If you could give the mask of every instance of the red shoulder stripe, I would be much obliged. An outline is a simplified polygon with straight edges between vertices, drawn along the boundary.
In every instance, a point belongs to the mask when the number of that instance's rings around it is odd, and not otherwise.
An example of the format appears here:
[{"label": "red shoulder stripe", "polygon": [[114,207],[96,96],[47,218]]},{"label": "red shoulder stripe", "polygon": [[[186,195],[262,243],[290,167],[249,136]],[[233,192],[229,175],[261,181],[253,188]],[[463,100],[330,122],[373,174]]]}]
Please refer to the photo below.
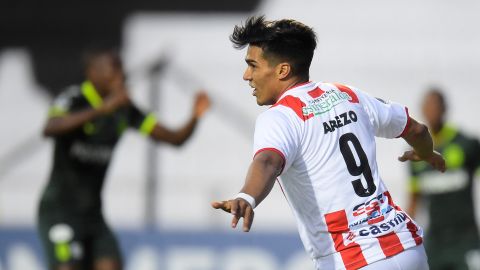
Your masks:
[{"label": "red shoulder stripe", "polygon": [[305,121],[314,116],[313,114],[305,115],[303,113],[302,108],[305,107],[305,103],[301,101],[298,97],[294,97],[289,95],[283,98],[271,107],[275,107],[279,105],[287,107],[293,110],[299,118],[303,121]]},{"label": "red shoulder stripe", "polygon": [[324,91],[318,87],[316,87],[316,88],[308,92],[308,93],[312,98],[316,98],[320,96],[324,93]]},{"label": "red shoulder stripe", "polygon": [[357,96],[354,92],[353,90],[346,86],[341,84],[335,83],[334,84],[340,91],[345,93],[349,95],[351,98],[350,102],[355,103],[359,103],[359,100]]}]

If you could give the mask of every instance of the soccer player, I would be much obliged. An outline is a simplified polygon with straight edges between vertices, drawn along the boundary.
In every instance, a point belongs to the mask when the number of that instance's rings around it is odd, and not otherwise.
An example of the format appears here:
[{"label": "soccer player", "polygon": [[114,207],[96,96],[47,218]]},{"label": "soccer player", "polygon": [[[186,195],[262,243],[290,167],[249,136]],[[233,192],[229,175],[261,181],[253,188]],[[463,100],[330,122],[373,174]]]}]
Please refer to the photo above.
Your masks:
[{"label": "soccer player", "polygon": [[422,111],[433,137],[434,148],[444,156],[448,170],[445,174],[440,174],[428,164],[423,162],[410,164],[410,192],[409,215],[414,216],[419,205],[423,202],[427,202],[429,225],[425,239],[425,246],[431,268],[442,270],[469,270],[467,258],[475,253],[480,253],[480,241],[477,226],[475,219],[472,187],[475,170],[480,166],[480,144],[478,140],[469,137],[450,124],[445,123],[445,118],[447,107],[445,98],[440,89],[432,88],[426,94],[423,100]]},{"label": "soccer player", "polygon": [[267,21],[262,17],[252,17],[242,26],[236,26],[230,39],[237,48],[248,46],[245,60],[247,67],[243,77],[251,86],[258,105],[272,105],[257,118],[254,139],[254,157],[247,174],[244,186],[235,198],[225,201],[211,202],[214,208],[223,210],[233,215],[231,226],[236,227],[240,218],[243,218],[243,231],[249,231],[254,217],[254,209],[269,193],[278,177],[296,219],[300,235],[306,250],[314,262],[316,269],[401,269],[405,270],[428,269],[427,260],[422,242],[422,231],[409,216],[396,205],[378,173],[375,150],[375,136],[390,138],[402,137],[414,148],[402,155],[399,160],[424,160],[442,172],[445,168],[444,159],[433,150],[431,138],[426,127],[409,116],[407,109],[399,104],[374,98],[368,94],[350,86],[321,82],[309,81],[309,69],[316,44],[316,35],[311,28],[297,21],[286,19],[275,21]]},{"label": "soccer player", "polygon": [[134,105],[129,98],[124,83],[124,75],[120,58],[113,50],[100,48],[91,50],[85,55],[85,68],[86,80],[80,85],[70,87],[56,98],[50,110],[47,122],[43,131],[44,135],[53,138],[55,142],[52,171],[48,182],[40,201],[38,215],[38,228],[50,269],[59,270],[77,270],[81,269],[106,270],[122,270],[121,256],[117,242],[102,214],[101,192],[108,166],[111,160],[114,148],[126,128],[133,128],[159,142],[164,142],[174,145],[181,145],[190,138],[198,121],[209,107],[209,98],[203,91],[197,95],[194,103],[191,117],[185,125],[177,130],[170,130],[162,126],[152,114],[145,114]]}]

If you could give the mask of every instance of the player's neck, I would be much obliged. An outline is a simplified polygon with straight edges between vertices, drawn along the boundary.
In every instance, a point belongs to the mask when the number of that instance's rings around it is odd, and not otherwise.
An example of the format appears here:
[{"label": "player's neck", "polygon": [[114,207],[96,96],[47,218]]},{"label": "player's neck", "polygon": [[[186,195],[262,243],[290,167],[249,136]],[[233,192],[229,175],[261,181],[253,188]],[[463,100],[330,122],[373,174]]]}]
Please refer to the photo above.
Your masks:
[{"label": "player's neck", "polygon": [[309,82],[309,79],[307,78],[300,78],[296,77],[286,81],[285,82],[285,83],[279,96],[283,95],[285,92],[298,86]]},{"label": "player's neck", "polygon": [[291,77],[287,79],[280,81],[276,88],[278,89],[277,96],[276,94],[275,102],[279,102],[277,101],[283,96],[285,92],[298,86],[309,82],[308,76],[307,78],[297,77]]}]

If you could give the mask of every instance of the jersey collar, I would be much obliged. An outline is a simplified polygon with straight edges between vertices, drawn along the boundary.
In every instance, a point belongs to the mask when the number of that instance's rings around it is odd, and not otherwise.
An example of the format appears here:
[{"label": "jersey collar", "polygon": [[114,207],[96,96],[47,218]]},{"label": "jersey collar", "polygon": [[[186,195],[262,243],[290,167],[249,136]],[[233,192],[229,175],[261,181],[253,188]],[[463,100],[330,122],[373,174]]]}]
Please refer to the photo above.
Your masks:
[{"label": "jersey collar", "polygon": [[86,80],[88,81],[83,82],[81,86],[81,90],[83,95],[89,103],[93,108],[97,108],[101,106],[103,102],[103,101],[102,97],[98,94],[98,92],[95,87],[91,82],[92,81]]},{"label": "jersey collar", "polygon": [[299,83],[294,85],[290,87],[285,90],[277,101],[277,102],[281,100],[282,98],[286,96],[288,91],[296,89],[302,87],[310,87],[314,85],[315,83],[311,81],[306,81],[308,82]]}]

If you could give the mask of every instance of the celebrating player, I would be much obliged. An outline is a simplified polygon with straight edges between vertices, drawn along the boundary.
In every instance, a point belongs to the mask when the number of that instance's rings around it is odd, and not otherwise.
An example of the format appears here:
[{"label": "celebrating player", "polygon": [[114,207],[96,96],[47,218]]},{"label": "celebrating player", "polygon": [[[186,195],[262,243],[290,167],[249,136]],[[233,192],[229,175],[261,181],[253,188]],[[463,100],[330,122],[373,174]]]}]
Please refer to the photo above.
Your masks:
[{"label": "celebrating player", "polygon": [[191,118],[184,126],[177,130],[170,130],[162,126],[152,114],[145,115],[130,101],[125,87],[123,70],[119,56],[110,49],[94,49],[87,53],[85,59],[86,80],[81,85],[69,88],[55,100],[50,110],[49,117],[43,132],[46,136],[53,137],[55,141],[52,172],[48,183],[43,193],[39,208],[39,232],[47,257],[50,269],[63,270],[93,269],[98,270],[122,270],[121,255],[115,238],[105,221],[102,214],[101,192],[106,172],[111,159],[115,145],[126,128],[131,127],[159,142],[165,142],[175,145],[181,145],[192,135],[198,120],[209,107],[209,99],[205,93],[198,94],[195,101]]},{"label": "celebrating player", "polygon": [[418,270],[429,269],[422,241],[423,232],[409,216],[396,205],[378,173],[375,150],[375,136],[390,138],[402,137],[414,148],[404,153],[399,160],[424,160],[440,171],[445,169],[444,159],[433,150],[431,137],[426,127],[409,116],[407,109],[399,104],[374,98],[358,89],[346,85],[309,81],[309,69],[316,44],[316,35],[310,27],[293,20],[266,21],[263,17],[252,17],[242,26],[236,26],[230,39],[237,48],[248,46],[245,60],[248,65],[243,77],[253,89],[258,105],[273,105],[257,118],[254,139],[254,157],[247,174],[244,186],[235,198],[225,201],[213,202],[212,206],[232,214],[232,227],[236,227],[240,218],[243,218],[243,231],[249,231],[252,225],[254,209],[270,192],[277,177],[294,212],[300,235],[306,250],[314,262],[316,269],[389,269]]}]

